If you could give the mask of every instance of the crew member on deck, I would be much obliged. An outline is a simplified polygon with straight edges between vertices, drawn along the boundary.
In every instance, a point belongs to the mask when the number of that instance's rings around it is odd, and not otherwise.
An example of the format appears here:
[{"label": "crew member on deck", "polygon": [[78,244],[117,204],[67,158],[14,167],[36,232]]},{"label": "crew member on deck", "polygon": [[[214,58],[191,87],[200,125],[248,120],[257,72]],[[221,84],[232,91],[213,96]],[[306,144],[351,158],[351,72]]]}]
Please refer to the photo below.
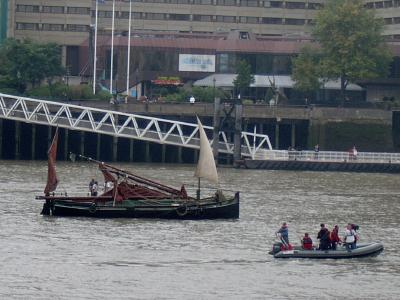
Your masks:
[{"label": "crew member on deck", "polygon": [[289,244],[288,231],[288,227],[286,222],[283,222],[281,227],[276,233],[280,235],[280,238],[283,244],[284,244],[287,248]]},{"label": "crew member on deck", "polygon": [[313,243],[311,238],[310,238],[308,233],[305,233],[304,236],[301,241],[302,242],[302,246],[304,250],[312,250],[313,248]]}]

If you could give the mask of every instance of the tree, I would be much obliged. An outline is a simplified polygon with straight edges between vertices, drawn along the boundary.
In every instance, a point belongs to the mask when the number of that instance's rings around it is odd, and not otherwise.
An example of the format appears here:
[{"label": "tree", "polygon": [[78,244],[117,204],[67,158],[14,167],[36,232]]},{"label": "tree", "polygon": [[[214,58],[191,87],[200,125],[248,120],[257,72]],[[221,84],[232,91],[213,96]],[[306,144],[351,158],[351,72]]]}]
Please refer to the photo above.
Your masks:
[{"label": "tree", "polygon": [[251,73],[251,66],[244,60],[240,60],[237,66],[237,70],[238,76],[234,79],[233,83],[236,90],[238,90],[240,95],[241,95],[243,91],[248,88],[251,84],[255,82],[255,78],[254,77]]},{"label": "tree", "polygon": [[321,83],[320,79],[321,75],[321,71],[319,67],[320,55],[319,50],[307,46],[303,48],[301,53],[295,58],[293,60],[292,78],[295,82],[295,88],[301,92],[307,94],[316,91],[321,87]]},{"label": "tree", "polygon": [[36,43],[28,40],[20,41],[13,39],[7,39],[2,45],[0,49],[0,81],[6,84],[10,87],[14,87],[21,93],[25,92],[26,88],[29,83],[34,87],[40,84],[46,78],[50,84],[54,76],[60,76],[64,74],[64,69],[61,65],[61,51],[60,47],[53,43],[43,44]]},{"label": "tree", "polygon": [[[341,86],[341,101],[344,102],[346,88],[348,84],[360,79],[369,79],[386,76],[391,59],[391,54],[386,44],[382,35],[383,29],[383,20],[375,17],[372,11],[367,10],[361,0],[328,0],[323,9],[318,12],[315,20],[316,24],[313,30],[313,36],[320,46],[318,55],[320,58],[318,62],[319,76],[325,80],[340,80]],[[305,76],[316,76],[310,72],[306,72],[303,76],[297,77],[296,83],[300,86],[307,86],[304,81],[314,82],[316,80]],[[295,68],[299,66],[305,60],[299,60]],[[305,55],[304,51],[299,55]]]}]

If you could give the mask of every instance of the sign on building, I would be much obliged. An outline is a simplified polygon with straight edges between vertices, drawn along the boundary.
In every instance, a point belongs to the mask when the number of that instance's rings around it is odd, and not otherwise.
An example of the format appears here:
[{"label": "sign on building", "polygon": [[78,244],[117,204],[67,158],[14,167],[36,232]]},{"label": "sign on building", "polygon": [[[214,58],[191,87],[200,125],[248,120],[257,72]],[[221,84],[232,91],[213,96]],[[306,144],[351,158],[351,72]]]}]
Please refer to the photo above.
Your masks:
[{"label": "sign on building", "polygon": [[184,54],[179,54],[179,71],[200,72],[215,72],[215,55],[204,55]]}]

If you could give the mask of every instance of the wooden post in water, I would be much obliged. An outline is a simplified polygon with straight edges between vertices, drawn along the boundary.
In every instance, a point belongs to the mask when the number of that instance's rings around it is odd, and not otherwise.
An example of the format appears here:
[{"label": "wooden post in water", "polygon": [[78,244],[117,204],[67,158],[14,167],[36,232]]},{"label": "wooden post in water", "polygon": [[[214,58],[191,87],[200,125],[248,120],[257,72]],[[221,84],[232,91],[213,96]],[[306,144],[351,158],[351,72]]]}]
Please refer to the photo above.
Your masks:
[{"label": "wooden post in water", "polygon": [[220,102],[220,98],[215,98],[214,101],[214,108],[213,125],[214,129],[213,130],[213,153],[216,165],[218,165],[218,159],[219,141],[220,121],[220,111],[221,107]]},{"label": "wooden post in water", "polygon": [[233,159],[234,159],[233,165],[236,167],[238,166],[237,162],[241,159],[241,141],[242,125],[242,121],[243,107],[241,103],[239,103],[235,105],[235,121],[234,142],[234,155]]},{"label": "wooden post in water", "polygon": [[280,135],[279,131],[280,131],[278,120],[277,119],[277,123],[275,125],[275,149],[278,150],[279,148],[279,133]]}]

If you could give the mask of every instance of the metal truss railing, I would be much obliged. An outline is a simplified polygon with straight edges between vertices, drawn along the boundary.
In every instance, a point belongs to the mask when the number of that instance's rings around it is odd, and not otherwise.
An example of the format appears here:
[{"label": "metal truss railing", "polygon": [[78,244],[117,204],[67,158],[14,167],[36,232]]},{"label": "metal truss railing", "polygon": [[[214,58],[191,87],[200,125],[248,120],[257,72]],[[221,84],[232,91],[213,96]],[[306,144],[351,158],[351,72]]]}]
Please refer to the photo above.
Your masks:
[{"label": "metal truss railing", "polygon": [[[77,130],[141,140],[190,148],[199,149],[199,140],[197,135],[198,129],[197,124],[139,115],[80,106],[59,102],[54,102],[10,95],[0,93],[0,118],[14,120],[23,122],[53,126],[57,126],[73,130]],[[241,150],[242,156],[254,158],[257,153],[266,149],[272,150],[271,144],[268,136],[262,134],[247,132],[242,132],[242,145]],[[222,130],[219,134],[219,152],[233,154],[233,144],[229,142],[229,136]],[[203,126],[210,140],[212,136],[213,127],[207,126]]]},{"label": "metal truss railing", "polygon": [[383,163],[400,164],[400,153],[385,153],[363,152],[358,152],[356,155],[350,151],[349,152],[329,151],[321,151],[317,152],[313,151],[298,151],[276,150],[263,150],[255,154],[253,158],[259,160],[288,160],[307,161],[330,162],[341,162],[364,163]]}]

